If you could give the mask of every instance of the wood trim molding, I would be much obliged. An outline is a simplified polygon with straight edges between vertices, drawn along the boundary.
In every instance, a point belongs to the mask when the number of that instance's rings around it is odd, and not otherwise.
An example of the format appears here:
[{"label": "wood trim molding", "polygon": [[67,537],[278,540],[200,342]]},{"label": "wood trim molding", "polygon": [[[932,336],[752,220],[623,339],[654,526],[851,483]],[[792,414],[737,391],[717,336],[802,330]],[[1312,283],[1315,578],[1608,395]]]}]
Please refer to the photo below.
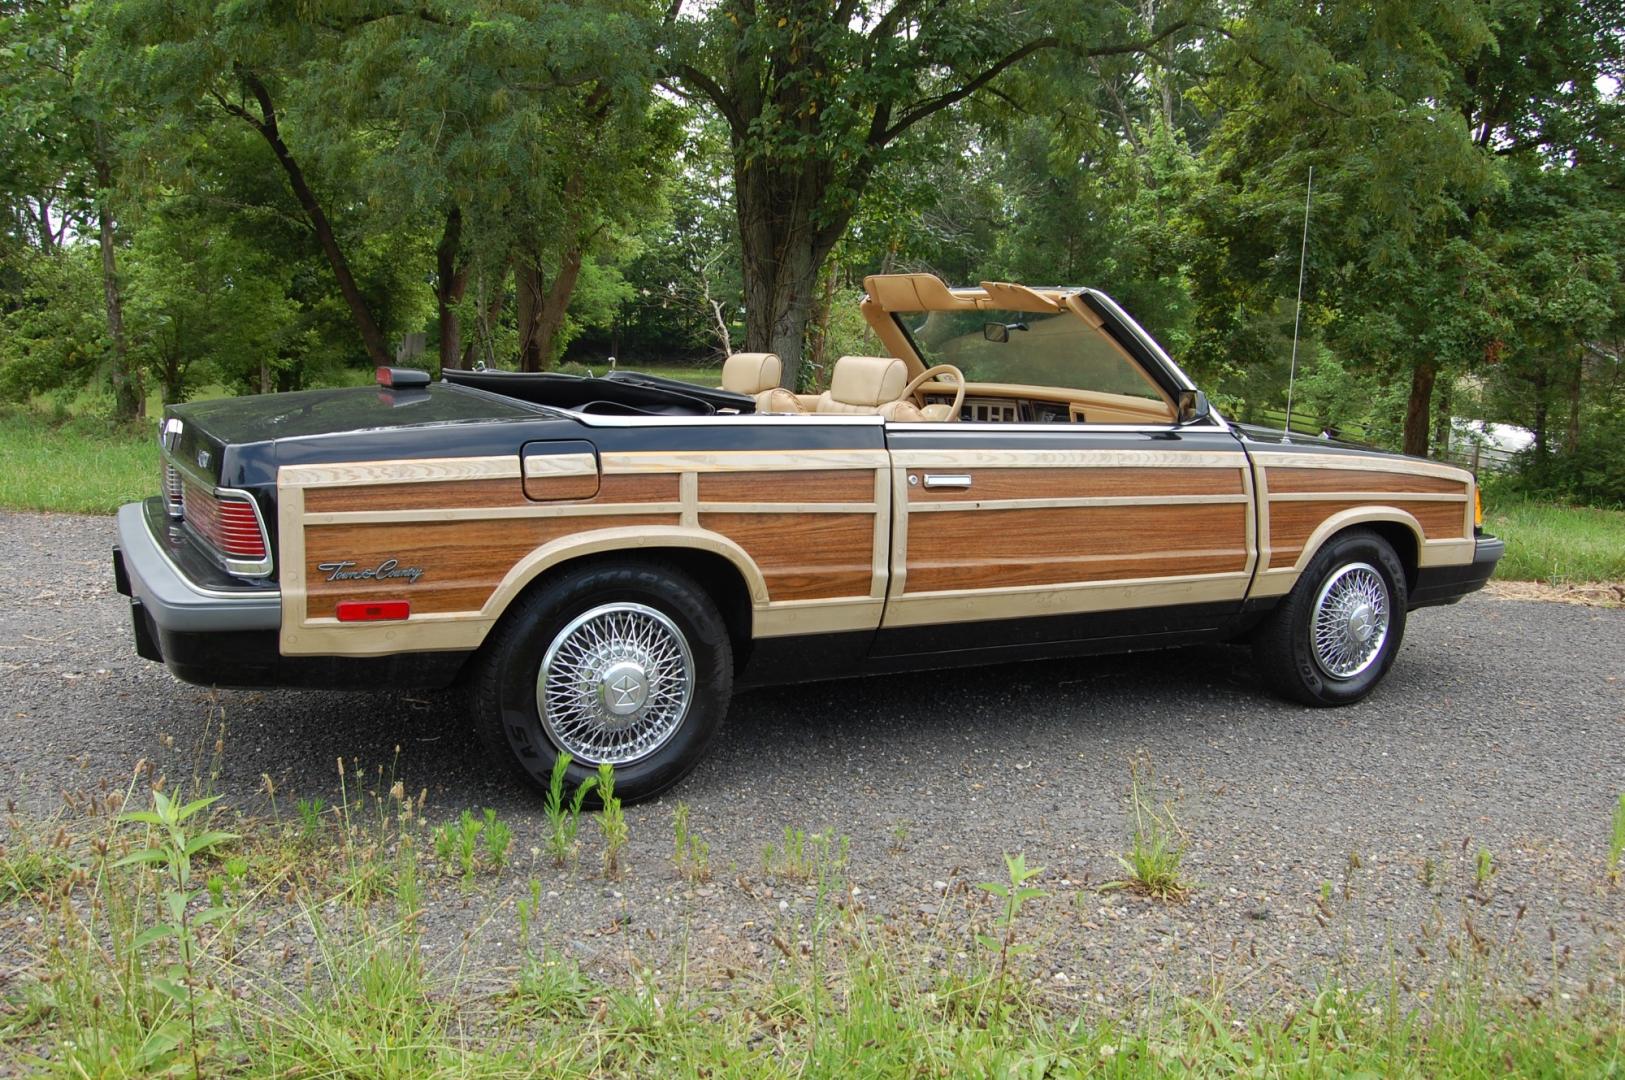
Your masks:
[{"label": "wood trim molding", "polygon": [[882,626],[886,628],[941,623],[1021,618],[1240,599],[1251,576],[1248,572],[1222,573],[1077,584],[1064,588],[1047,585],[999,589],[951,590],[894,595],[888,602]]},{"label": "wood trim molding", "polygon": [[1335,453],[1297,453],[1250,446],[1249,450],[1259,466],[1270,469],[1301,468],[1317,471],[1331,469],[1389,473],[1447,478],[1465,483],[1471,481],[1471,473],[1457,466],[1411,458],[1374,458],[1350,454],[1345,456]]}]

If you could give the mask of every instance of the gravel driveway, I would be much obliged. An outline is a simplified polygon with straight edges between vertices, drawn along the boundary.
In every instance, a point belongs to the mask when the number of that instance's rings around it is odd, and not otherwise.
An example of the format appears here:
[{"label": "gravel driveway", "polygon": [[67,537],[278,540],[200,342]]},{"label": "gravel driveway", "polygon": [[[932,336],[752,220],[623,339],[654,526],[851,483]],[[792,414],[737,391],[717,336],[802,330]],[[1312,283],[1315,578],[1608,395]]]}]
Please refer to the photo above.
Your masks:
[{"label": "gravel driveway", "polygon": [[[468,806],[493,806],[517,831],[518,865],[466,897],[450,884],[431,893],[427,943],[447,953],[500,902],[522,894],[533,875],[547,892],[546,937],[610,972],[636,954],[767,966],[780,961],[773,941],[806,936],[813,893],[762,874],[762,849],[789,825],[851,837],[849,882],[876,929],[950,964],[964,943],[965,909],[982,914],[985,894],[965,885],[1002,876],[1002,853],[1024,852],[1046,891],[1022,934],[1039,945],[1032,968],[1056,993],[1126,997],[1151,986],[1198,993],[1218,979],[1257,995],[1300,987],[1337,972],[1361,977],[1431,965],[1477,941],[1529,962],[1514,973],[1528,988],[1570,989],[1617,980],[1625,963],[1625,890],[1604,885],[1609,815],[1625,784],[1625,612],[1481,597],[1415,615],[1394,671],[1372,699],[1346,710],[1310,711],[1266,696],[1238,648],[1216,647],[794,687],[740,695],[711,758],[664,800],[630,810],[629,874],[613,885],[599,879],[590,827],[581,865],[567,874],[530,861],[543,824],[538,800],[499,779],[466,736],[453,698],[383,694],[205,692],[134,656],[125,604],[111,589],[111,518],[0,514],[0,687],[4,687],[0,792],[32,817],[56,813],[66,793],[124,781],[141,757],[178,780],[206,768],[220,715],[227,725],[218,788],[232,807],[262,809],[261,774],[274,778],[285,808],[293,795],[336,796],[335,757],[394,769],[410,790],[429,789],[428,817],[443,821]],[[1144,755],[1188,835],[1191,900],[1171,906],[1096,887],[1122,874],[1114,855],[1126,846],[1129,761]],[[680,797],[712,850],[713,884],[685,884],[670,865],[673,807]],[[498,913],[474,941],[486,971],[511,963],[512,916]],[[1480,849],[1494,873],[1476,882]]]}]

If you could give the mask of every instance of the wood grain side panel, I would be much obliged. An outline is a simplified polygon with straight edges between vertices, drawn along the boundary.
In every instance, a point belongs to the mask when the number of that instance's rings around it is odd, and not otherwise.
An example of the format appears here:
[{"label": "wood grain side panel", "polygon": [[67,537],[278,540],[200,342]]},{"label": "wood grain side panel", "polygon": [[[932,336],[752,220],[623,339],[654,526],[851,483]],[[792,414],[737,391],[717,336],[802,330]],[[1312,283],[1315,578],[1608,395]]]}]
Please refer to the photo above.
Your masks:
[{"label": "wood grain side panel", "polygon": [[630,504],[658,502],[675,502],[679,500],[680,474],[666,473],[662,474],[606,474],[601,479],[599,492],[594,502],[602,504]]},{"label": "wood grain side panel", "polygon": [[600,488],[600,477],[595,473],[568,475],[537,475],[524,477],[524,492],[529,499],[536,502],[556,502],[589,500],[598,495]]},{"label": "wood grain side panel", "polygon": [[1447,478],[1374,470],[1327,470],[1300,468],[1269,468],[1267,474],[1270,491],[1274,494],[1309,492],[1370,491],[1420,493],[1465,494],[1466,482]]},{"label": "wood grain side panel", "polygon": [[527,501],[520,479],[516,477],[504,479],[445,481],[308,488],[305,493],[305,508],[307,513],[376,511],[460,507],[502,507],[527,505]]},{"label": "wood grain side panel", "polygon": [[[867,596],[871,587],[874,553],[874,518],[873,514],[703,513],[699,515],[699,527],[719,533],[738,544],[761,569],[771,601]],[[868,483],[873,497],[873,478]]]},{"label": "wood grain side panel", "polygon": [[1246,503],[1163,507],[1116,506],[1054,509],[939,512],[909,517],[906,593],[1051,584],[1241,571],[1247,566],[1247,507]]},{"label": "wood grain side panel", "polygon": [[708,473],[699,475],[699,500],[707,502],[744,503],[778,503],[871,502],[874,496],[874,471],[869,469],[845,470],[819,470],[769,473],[759,472],[730,472]]},{"label": "wood grain side panel", "polygon": [[[586,518],[536,518],[417,524],[406,530],[396,523],[307,526],[304,565],[307,582],[307,618],[333,617],[335,604],[344,600],[408,599],[414,614],[479,611],[511,568],[540,545],[583,529],[678,524],[678,515],[606,516]],[[399,560],[399,566],[421,568],[423,573],[415,584],[404,581],[330,581],[331,572],[320,569],[321,563],[352,562],[355,570],[375,567],[389,559]]]},{"label": "wood grain side panel", "polygon": [[[1369,505],[1368,501],[1333,501],[1285,502],[1275,501],[1269,507],[1270,523],[1271,568],[1294,566],[1308,539],[1325,520],[1336,513]],[[1455,502],[1413,502],[1397,499],[1386,504],[1406,511],[1416,518],[1427,540],[1458,539],[1464,536],[1464,513],[1462,504]]]},{"label": "wood grain side panel", "polygon": [[[910,489],[910,502],[962,501],[1008,499],[1044,499],[1189,495],[1238,495],[1244,493],[1241,468],[1115,467],[1055,468],[974,468],[966,470],[973,478],[969,489]],[[909,469],[910,474],[946,471],[939,469]]]}]

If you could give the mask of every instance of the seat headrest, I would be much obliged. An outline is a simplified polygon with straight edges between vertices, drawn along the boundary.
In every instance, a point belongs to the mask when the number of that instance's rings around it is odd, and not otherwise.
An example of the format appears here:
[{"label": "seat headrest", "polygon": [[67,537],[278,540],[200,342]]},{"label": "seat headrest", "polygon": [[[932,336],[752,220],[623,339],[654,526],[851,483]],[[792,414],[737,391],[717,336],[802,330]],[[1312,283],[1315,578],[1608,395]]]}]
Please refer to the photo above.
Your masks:
[{"label": "seat headrest", "polygon": [[833,370],[830,393],[834,401],[847,405],[872,407],[900,398],[908,380],[906,366],[902,360],[890,357],[844,356],[837,360]]},{"label": "seat headrest", "polygon": [[722,374],[722,389],[737,393],[753,396],[779,386],[782,374],[782,362],[777,354],[765,352],[734,353],[726,359]]}]

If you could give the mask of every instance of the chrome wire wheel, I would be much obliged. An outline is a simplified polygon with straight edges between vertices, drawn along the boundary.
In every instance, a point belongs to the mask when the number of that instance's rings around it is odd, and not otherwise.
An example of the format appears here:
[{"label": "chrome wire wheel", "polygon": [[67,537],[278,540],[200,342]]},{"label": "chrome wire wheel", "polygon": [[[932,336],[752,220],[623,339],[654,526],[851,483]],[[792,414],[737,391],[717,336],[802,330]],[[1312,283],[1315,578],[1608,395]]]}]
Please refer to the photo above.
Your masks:
[{"label": "chrome wire wheel", "polygon": [[555,745],[585,764],[623,765],[645,758],[663,746],[681,727],[694,695],[695,667],[687,640],[674,622],[660,610],[636,603],[620,602],[597,606],[575,617],[557,633],[544,655],[537,678],[537,706],[545,730]]},{"label": "chrome wire wheel", "polygon": [[1316,664],[1326,675],[1338,679],[1351,679],[1368,669],[1381,653],[1390,626],[1390,597],[1386,579],[1373,565],[1361,562],[1347,564],[1337,569],[1320,588],[1313,605],[1310,627],[1310,645]]}]

